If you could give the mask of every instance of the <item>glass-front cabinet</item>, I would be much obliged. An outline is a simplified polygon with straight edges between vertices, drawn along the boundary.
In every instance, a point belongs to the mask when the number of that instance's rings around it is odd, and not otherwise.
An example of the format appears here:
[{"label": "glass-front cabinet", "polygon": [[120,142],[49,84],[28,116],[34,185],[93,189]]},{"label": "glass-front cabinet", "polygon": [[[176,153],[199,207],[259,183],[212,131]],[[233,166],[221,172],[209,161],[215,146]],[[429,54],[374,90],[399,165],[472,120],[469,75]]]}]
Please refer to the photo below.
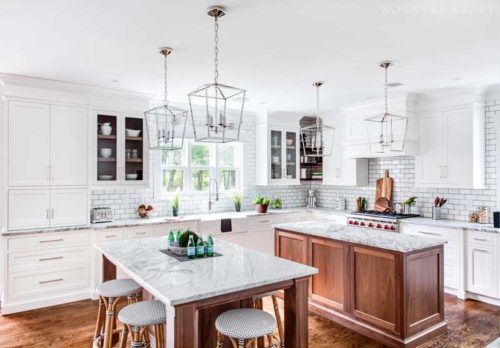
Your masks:
[{"label": "glass-front cabinet", "polygon": [[275,127],[271,127],[270,132],[270,153],[269,160],[270,162],[268,168],[270,168],[270,181],[275,184],[297,184],[299,179],[298,172],[299,167],[297,159],[299,154],[298,137],[298,132],[295,130],[279,129]]},{"label": "glass-front cabinet", "polygon": [[95,134],[96,134],[94,182],[95,185],[147,185],[148,177],[148,157],[147,144],[143,133],[145,128],[143,118],[115,113],[106,112],[96,113],[96,123]]}]

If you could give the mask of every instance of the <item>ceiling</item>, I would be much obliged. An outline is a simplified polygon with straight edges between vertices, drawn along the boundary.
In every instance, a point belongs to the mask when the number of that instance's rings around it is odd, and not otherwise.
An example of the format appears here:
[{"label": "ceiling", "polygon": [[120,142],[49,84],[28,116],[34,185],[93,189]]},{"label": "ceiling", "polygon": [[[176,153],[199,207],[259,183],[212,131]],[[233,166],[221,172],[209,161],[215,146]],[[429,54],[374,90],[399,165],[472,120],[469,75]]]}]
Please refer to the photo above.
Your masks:
[{"label": "ceiling", "polygon": [[224,0],[220,2],[201,0],[44,0],[1,0],[0,23],[0,72],[40,77],[157,94],[162,93],[162,59],[156,48],[170,45],[175,51],[169,61],[170,99],[175,102],[186,102],[188,92],[213,79],[213,22],[204,12],[209,5],[225,5],[229,14],[220,20],[220,82],[247,89],[249,108],[294,111],[314,110],[314,89],[311,84],[315,80],[326,80],[321,96],[322,109],[326,109],[381,98],[383,94],[383,72],[377,64],[384,59],[394,59],[395,65],[390,71],[389,82],[400,82],[405,85],[389,90],[392,94],[476,83],[497,83],[500,79],[500,2],[496,0],[352,0]]}]

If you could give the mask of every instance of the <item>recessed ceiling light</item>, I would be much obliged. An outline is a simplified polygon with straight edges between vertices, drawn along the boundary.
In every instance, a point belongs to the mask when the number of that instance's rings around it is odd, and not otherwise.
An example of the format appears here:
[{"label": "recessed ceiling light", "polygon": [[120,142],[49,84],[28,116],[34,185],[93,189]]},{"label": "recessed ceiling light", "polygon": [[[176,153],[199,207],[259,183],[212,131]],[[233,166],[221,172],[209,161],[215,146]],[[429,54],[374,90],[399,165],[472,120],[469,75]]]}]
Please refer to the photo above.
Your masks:
[{"label": "recessed ceiling light", "polygon": [[402,86],[403,84],[398,82],[394,82],[392,83],[388,83],[387,86],[392,88]]}]

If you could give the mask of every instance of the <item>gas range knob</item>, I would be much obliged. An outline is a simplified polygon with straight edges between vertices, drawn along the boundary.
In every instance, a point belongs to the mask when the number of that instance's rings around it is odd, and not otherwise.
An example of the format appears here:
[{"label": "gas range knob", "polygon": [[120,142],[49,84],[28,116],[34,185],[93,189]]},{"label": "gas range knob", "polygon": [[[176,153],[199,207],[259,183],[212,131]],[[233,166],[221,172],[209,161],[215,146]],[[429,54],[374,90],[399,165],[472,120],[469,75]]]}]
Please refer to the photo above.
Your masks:
[{"label": "gas range knob", "polygon": [[381,224],[377,224],[376,227],[377,228],[382,228],[382,225]]},{"label": "gas range knob", "polygon": [[358,221],[354,221],[354,225],[358,225],[360,223]]},{"label": "gas range knob", "polygon": [[349,220],[348,222],[349,224],[353,224],[354,223],[353,220]]},{"label": "gas range knob", "polygon": [[374,226],[373,223],[369,223],[368,226],[369,227],[373,227]]},{"label": "gas range knob", "polygon": [[365,222],[360,222],[360,226],[365,226]]},{"label": "gas range knob", "polygon": [[390,230],[395,231],[395,226],[391,226],[390,229]]},{"label": "gas range knob", "polygon": [[389,230],[391,228],[387,225],[385,225],[384,228],[385,230]]}]

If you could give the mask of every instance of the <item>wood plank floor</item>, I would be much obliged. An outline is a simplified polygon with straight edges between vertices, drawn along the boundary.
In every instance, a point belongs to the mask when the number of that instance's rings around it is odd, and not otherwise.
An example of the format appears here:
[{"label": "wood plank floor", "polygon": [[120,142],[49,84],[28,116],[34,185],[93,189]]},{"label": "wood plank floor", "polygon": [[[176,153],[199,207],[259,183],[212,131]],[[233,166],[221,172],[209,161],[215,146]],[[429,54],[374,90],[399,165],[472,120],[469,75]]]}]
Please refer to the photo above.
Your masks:
[{"label": "wood plank floor", "polygon": [[[0,344],[2,348],[28,347],[32,348],[45,347],[91,347],[91,337],[93,332],[97,310],[97,301],[86,300],[73,303],[6,316],[0,318]],[[450,296],[446,296],[446,319],[448,323],[448,333],[440,336],[421,347],[483,347],[500,336],[500,308],[471,300],[462,301]],[[311,314],[309,320],[310,329],[309,338],[311,348],[332,348],[357,347],[378,348],[383,346],[370,339],[352,332],[316,315]],[[265,306],[267,311],[271,311],[270,302],[266,301]]]}]

